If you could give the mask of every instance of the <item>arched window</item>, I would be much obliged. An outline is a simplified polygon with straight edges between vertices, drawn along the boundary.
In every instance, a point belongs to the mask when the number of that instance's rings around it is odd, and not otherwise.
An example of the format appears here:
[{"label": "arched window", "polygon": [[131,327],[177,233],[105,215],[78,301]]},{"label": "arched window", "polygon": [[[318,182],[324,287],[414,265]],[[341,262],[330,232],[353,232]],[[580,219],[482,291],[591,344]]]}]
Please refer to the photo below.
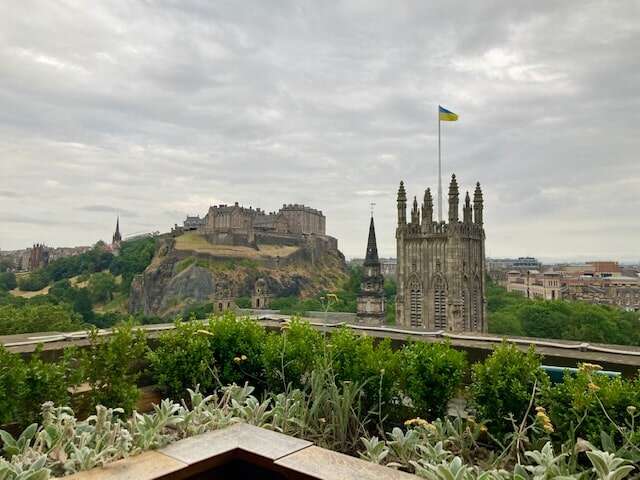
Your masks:
[{"label": "arched window", "polygon": [[256,307],[259,308],[260,308],[260,300],[258,297],[256,300]]},{"label": "arched window", "polygon": [[464,284],[463,289],[463,324],[465,330],[470,330],[471,326],[471,303],[470,294],[468,286],[468,279],[465,277],[463,284]]},{"label": "arched window", "polygon": [[422,326],[422,287],[418,279],[415,278],[411,279],[409,284],[410,302],[410,307],[409,311],[410,323],[411,326]]},{"label": "arched window", "polygon": [[474,281],[472,289],[471,308],[471,326],[473,330],[478,330],[479,328],[482,312],[482,298],[479,279],[477,277]]},{"label": "arched window", "polygon": [[446,294],[446,288],[444,280],[441,276],[437,276],[434,280],[434,328],[445,329],[447,325],[447,316],[446,303],[447,299]]}]

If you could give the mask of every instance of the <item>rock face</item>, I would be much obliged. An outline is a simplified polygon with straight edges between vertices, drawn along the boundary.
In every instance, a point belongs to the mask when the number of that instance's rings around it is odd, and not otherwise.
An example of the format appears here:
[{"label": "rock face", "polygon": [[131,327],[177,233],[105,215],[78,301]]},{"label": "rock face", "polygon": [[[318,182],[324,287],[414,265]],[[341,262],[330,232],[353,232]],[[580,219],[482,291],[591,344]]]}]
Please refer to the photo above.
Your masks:
[{"label": "rock face", "polygon": [[282,250],[286,255],[275,255],[281,251],[268,245],[260,246],[256,249],[237,247],[231,252],[228,247],[211,245],[202,249],[202,238],[198,238],[198,243],[192,243],[193,247],[185,248],[186,242],[178,242],[178,249],[174,238],[162,240],[153,260],[144,273],[136,277],[132,283],[129,307],[131,313],[169,317],[179,314],[190,304],[205,303],[251,296],[256,282],[259,278],[265,279],[269,293],[276,297],[298,295],[305,297],[314,295],[321,291],[336,289],[347,277],[344,257],[335,247],[335,242],[328,242],[311,236],[301,247]]}]

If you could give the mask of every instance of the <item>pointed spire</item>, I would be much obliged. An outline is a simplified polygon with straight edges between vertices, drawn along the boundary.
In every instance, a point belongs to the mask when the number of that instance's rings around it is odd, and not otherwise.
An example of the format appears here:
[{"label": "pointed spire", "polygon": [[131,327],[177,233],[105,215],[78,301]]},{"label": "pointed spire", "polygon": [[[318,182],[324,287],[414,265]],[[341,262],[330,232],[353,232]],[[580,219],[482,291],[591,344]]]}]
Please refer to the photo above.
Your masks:
[{"label": "pointed spire", "polygon": [[116,228],[112,238],[112,243],[115,244],[121,242],[122,239],[119,227],[119,215],[117,218]]},{"label": "pointed spire", "polygon": [[406,202],[406,192],[405,190],[403,181],[400,181],[400,183],[397,196],[397,201],[400,202]]},{"label": "pointed spire", "polygon": [[483,196],[479,181],[477,182],[474,194],[473,204],[474,218],[474,223],[478,225],[483,225]]},{"label": "pointed spire", "polygon": [[432,226],[433,218],[433,201],[431,193],[429,187],[425,190],[422,208],[422,228],[423,232],[427,232],[431,230]]},{"label": "pointed spire", "polygon": [[376,238],[375,232],[374,221],[373,216],[371,216],[367,246],[366,254],[365,258],[364,265],[375,265],[379,263]]},{"label": "pointed spire", "polygon": [[397,195],[398,222],[398,227],[406,225],[406,193],[403,181],[401,181],[400,184]]},{"label": "pointed spire", "polygon": [[417,225],[421,224],[420,223],[420,213],[418,207],[417,197],[415,196],[414,195],[413,205],[411,213],[411,223]]},{"label": "pointed spire", "polygon": [[449,188],[449,222],[457,222],[459,217],[458,211],[459,197],[458,185],[457,183],[455,174],[453,173]]},{"label": "pointed spire", "polygon": [[464,206],[463,209],[463,219],[464,223],[468,223],[468,224],[472,223],[472,210],[470,196],[468,190],[466,193]]}]

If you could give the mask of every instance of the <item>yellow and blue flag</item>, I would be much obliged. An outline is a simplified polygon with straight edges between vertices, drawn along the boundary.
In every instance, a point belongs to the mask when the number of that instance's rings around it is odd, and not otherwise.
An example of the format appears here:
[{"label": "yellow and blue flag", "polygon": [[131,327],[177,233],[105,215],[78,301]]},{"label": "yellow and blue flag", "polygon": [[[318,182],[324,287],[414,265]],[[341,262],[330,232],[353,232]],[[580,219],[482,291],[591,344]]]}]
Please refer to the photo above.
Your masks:
[{"label": "yellow and blue flag", "polygon": [[439,106],[439,120],[442,121],[457,121],[458,119],[458,115],[446,109],[441,106]]}]

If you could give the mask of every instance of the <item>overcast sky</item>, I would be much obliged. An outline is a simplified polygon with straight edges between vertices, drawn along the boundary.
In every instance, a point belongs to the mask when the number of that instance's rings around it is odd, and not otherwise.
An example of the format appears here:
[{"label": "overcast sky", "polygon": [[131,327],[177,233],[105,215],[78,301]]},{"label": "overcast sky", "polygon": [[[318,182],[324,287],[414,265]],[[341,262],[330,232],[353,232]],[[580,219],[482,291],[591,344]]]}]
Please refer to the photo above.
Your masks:
[{"label": "overcast sky", "polygon": [[395,255],[396,194],[399,181],[404,180],[411,198],[437,186],[437,107],[439,103],[460,115],[459,122],[443,124],[443,170],[447,178],[455,171],[463,194],[479,180],[484,188],[487,255],[640,259],[640,3],[636,1],[383,1],[123,1],[19,0],[0,3],[0,249],[22,248],[39,241],[54,246],[82,245],[110,239],[118,213],[124,235],[170,228],[187,214],[204,214],[210,204],[235,202],[274,211],[284,203],[302,203],[324,210],[329,234],[337,237],[346,256],[364,256],[370,203],[374,202],[380,254]]}]

